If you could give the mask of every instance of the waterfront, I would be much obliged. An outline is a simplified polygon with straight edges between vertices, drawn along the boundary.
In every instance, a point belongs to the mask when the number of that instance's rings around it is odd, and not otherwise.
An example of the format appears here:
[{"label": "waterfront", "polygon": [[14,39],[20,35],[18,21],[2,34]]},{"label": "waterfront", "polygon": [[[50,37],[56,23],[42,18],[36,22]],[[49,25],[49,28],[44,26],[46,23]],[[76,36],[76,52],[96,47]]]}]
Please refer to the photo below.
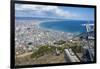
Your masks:
[{"label": "waterfront", "polygon": [[[76,32],[75,29],[73,33],[72,31],[70,32],[57,29],[54,29],[55,26],[52,27],[54,28],[50,28],[52,29],[46,27],[40,26],[45,23],[46,24],[50,23],[51,22],[50,26],[51,25],[52,25],[52,22],[58,22],[56,23],[60,26],[57,27],[60,27],[63,21],[64,20],[36,20],[38,19],[25,20],[21,19],[21,20],[16,19],[15,22],[15,50],[16,64],[20,65],[21,63],[23,66],[24,62],[26,65],[27,63],[30,64],[42,64],[40,61],[39,63],[40,59],[42,60],[41,61],[47,58],[46,55],[47,56],[53,55],[52,56],[52,57],[56,57],[55,56],[55,55],[58,51],[59,55],[60,56],[56,56],[58,58],[60,58],[53,62],[55,63],[57,62],[60,63],[65,62],[64,55],[64,53],[63,55],[65,49],[69,49],[71,48],[75,52],[77,53],[79,58],[82,59],[82,53],[83,55],[82,49],[83,47],[88,45],[87,42],[87,40],[85,40],[85,44],[84,46],[84,41],[80,40],[80,37],[82,37],[86,38],[87,34],[83,32],[84,28],[79,29],[78,28]],[[47,59],[51,59],[47,61],[50,61],[48,62],[43,61],[43,63],[48,63],[52,63],[53,61],[53,59],[49,58]],[[90,43],[92,48],[94,47],[94,41],[93,41]],[[80,24],[78,24],[80,25],[76,27],[78,27],[83,24],[84,24],[84,22]],[[93,36],[94,36],[92,31],[91,34]],[[73,27],[74,25],[74,21],[72,25]],[[45,56],[44,58],[40,58],[44,56]],[[62,54],[62,58],[60,55]],[[26,60],[27,58],[28,60],[28,61]],[[66,23],[67,25],[67,20]],[[56,24],[53,24],[53,26],[54,25]],[[24,58],[26,59],[21,59]],[[32,61],[34,62],[29,62]],[[71,30],[73,30],[72,28]],[[82,34],[83,33],[85,34]],[[46,52],[48,53],[45,53]]]},{"label": "waterfront", "polygon": [[15,27],[16,25],[15,30],[15,45],[16,49],[14,50],[16,50],[16,54],[20,54],[17,52],[20,52],[20,49],[23,49],[23,52],[32,50],[34,48],[35,49],[36,47],[36,50],[38,46],[48,44],[53,45],[54,42],[61,40],[68,41],[66,40],[72,39],[72,38],[74,34],[69,32],[56,31],[54,30],[46,29],[39,27],[39,24],[42,22],[38,20],[16,20]]},{"label": "waterfront", "polygon": [[94,22],[95,22],[94,17],[94,8],[87,8],[75,7],[65,6],[67,7],[61,6],[52,6],[46,5],[48,6],[42,5],[36,5],[22,4],[24,5],[19,4],[15,4],[15,43],[15,65],[27,65],[42,64],[61,63],[66,63],[79,62],[83,62],[94,61],[95,53],[94,51],[95,47],[95,34],[94,36],[95,31]]}]

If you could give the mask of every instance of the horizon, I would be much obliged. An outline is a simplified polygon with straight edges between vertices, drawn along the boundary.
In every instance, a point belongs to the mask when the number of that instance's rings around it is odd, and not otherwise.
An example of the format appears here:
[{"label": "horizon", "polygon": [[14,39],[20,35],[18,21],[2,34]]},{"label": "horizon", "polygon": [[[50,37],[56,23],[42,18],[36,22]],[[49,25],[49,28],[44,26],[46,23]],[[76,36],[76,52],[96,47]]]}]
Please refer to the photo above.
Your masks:
[{"label": "horizon", "polygon": [[52,6],[40,5],[36,5],[22,4],[15,4],[15,17],[37,17],[41,18],[39,17],[50,18],[55,18],[59,19],[57,18],[61,19],[59,18],[64,19],[79,20],[90,20],[94,21],[94,8],[89,8],[75,7],[60,6]]}]

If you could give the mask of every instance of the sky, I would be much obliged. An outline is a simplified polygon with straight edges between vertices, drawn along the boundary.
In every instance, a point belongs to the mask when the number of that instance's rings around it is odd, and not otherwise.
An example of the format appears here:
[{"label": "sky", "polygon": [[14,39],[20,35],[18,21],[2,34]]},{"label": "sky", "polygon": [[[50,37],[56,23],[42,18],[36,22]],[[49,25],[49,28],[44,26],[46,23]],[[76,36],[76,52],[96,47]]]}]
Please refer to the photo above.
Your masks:
[{"label": "sky", "polygon": [[23,4],[15,4],[15,16],[18,17],[32,17],[47,18],[58,18],[65,19],[80,20],[94,20],[94,8],[89,8],[75,7],[60,6],[53,6],[41,5],[37,5]]}]

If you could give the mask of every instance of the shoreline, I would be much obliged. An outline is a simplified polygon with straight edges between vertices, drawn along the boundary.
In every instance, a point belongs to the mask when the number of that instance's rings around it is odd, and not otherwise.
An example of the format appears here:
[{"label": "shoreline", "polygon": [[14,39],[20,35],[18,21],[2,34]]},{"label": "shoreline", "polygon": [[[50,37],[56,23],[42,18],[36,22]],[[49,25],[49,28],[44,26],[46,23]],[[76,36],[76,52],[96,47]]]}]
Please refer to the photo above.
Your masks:
[{"label": "shoreline", "polygon": [[52,29],[41,27],[43,26],[40,26],[41,23],[48,22],[52,22],[56,21],[54,22],[59,21],[66,21],[64,20],[48,20],[46,21],[42,21],[38,22],[37,26],[41,29],[47,30],[50,31],[59,32],[64,33],[75,34],[73,35],[77,34],[76,35],[80,34],[80,32],[70,32],[59,30]]},{"label": "shoreline", "polygon": [[35,49],[39,46],[41,45],[48,44],[53,45],[53,43],[57,41],[62,40],[66,41],[73,38],[75,35],[73,33],[60,31],[49,29],[51,30],[43,28],[39,26],[39,24],[45,22],[49,22],[47,21],[40,21],[36,20],[33,20],[29,21],[17,21],[15,22],[20,22],[15,24],[16,25],[15,30],[15,42],[16,52],[22,53],[24,51],[28,51],[34,49]]}]

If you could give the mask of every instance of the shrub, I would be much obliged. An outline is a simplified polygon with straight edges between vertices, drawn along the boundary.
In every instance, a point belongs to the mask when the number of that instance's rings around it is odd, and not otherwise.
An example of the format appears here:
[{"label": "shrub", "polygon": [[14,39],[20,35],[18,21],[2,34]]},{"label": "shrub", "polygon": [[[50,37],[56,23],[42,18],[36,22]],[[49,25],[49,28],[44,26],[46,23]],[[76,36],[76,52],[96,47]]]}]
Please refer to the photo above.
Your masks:
[{"label": "shrub", "polygon": [[61,45],[67,42],[65,41],[61,40],[56,42],[53,44]]},{"label": "shrub", "polygon": [[38,50],[34,52],[33,51],[32,58],[37,58],[46,54],[51,53],[55,50],[55,47],[47,45],[43,45],[45,46],[40,46]]}]

